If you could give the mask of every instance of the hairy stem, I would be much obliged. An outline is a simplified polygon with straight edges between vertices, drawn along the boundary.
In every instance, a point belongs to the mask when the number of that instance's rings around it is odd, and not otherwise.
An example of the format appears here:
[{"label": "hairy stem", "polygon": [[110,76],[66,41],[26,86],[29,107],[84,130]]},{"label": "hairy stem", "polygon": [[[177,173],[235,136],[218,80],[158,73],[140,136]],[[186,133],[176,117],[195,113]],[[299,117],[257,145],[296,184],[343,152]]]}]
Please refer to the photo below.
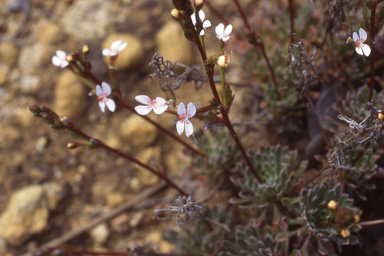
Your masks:
[{"label": "hairy stem", "polygon": [[[195,29],[192,29],[195,44],[197,46],[204,64],[206,75],[216,102],[220,106],[220,112],[224,120],[225,125],[229,131],[244,159],[249,167],[251,171],[257,179],[259,183],[263,183],[263,181],[250,161],[245,150],[236,133],[229,119],[228,113],[226,111],[223,106],[215,85],[213,78],[213,69],[208,62],[207,57],[201,44],[198,33]],[[188,17],[190,25],[192,23],[191,19],[192,18]]]}]

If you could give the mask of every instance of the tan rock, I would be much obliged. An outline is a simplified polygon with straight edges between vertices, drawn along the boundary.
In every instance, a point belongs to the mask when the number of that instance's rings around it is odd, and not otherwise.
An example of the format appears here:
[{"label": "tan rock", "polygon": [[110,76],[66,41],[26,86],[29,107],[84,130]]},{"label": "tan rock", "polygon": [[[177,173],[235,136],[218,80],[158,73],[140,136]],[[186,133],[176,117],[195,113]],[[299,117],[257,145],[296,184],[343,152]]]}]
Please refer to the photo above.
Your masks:
[{"label": "tan rock", "polygon": [[48,206],[43,187],[38,185],[31,185],[20,190],[13,194],[9,202],[5,211],[0,218],[0,236],[6,240],[9,243],[16,246],[21,244],[31,236],[31,235],[39,233],[46,227],[49,213]]},{"label": "tan rock", "polygon": [[45,46],[41,44],[33,44],[35,45],[24,46],[21,50],[20,55],[18,59],[18,66],[22,73],[25,74],[33,74],[39,72],[41,68],[41,66],[43,62],[44,56],[47,52]]},{"label": "tan rock", "polygon": [[[159,166],[161,160],[160,159],[161,155],[160,157],[161,152],[159,147],[152,147],[142,150],[137,156],[137,158],[142,162],[151,166]],[[147,185],[153,185],[159,182],[159,177],[146,169],[137,165],[136,166],[139,170],[139,172],[138,177],[141,183]]]},{"label": "tan rock", "polygon": [[111,193],[109,193],[106,198],[107,200],[107,206],[111,208],[114,208],[120,205],[124,202],[124,197],[121,193],[115,192]]},{"label": "tan rock", "polygon": [[164,60],[168,60],[172,62],[177,62],[182,64],[189,65],[193,64],[194,60],[193,43],[187,40],[184,35],[182,30],[179,24],[173,20],[166,23],[157,33],[156,37],[157,49],[157,54],[163,56]]},{"label": "tan rock", "polygon": [[[127,44],[126,48],[120,52],[117,59],[114,64],[117,68],[119,70],[134,68],[142,64],[144,60],[145,52],[140,39],[130,34],[125,34],[112,34],[107,37],[102,43],[102,49],[110,48],[112,43],[118,40],[122,40],[122,44],[126,42]],[[105,55],[104,60],[107,65],[109,65],[110,57]]]},{"label": "tan rock", "polygon": [[54,44],[61,42],[63,39],[63,33],[59,25],[53,23],[49,23],[47,24],[39,30],[38,35],[38,37],[39,43],[47,45]]},{"label": "tan rock", "polygon": [[132,115],[126,119],[120,124],[119,131],[121,138],[128,142],[132,145],[138,148],[142,148],[151,144],[155,141],[157,134],[157,128],[153,125],[148,122],[141,117],[137,115]]},{"label": "tan rock", "polygon": [[52,211],[56,209],[59,203],[64,197],[65,196],[67,191],[66,192],[65,186],[55,183],[51,182],[52,183],[47,183],[43,185],[46,195],[48,202],[49,209]]},{"label": "tan rock", "polygon": [[90,235],[94,242],[101,245],[105,243],[110,233],[107,224],[104,222],[98,225],[90,231]]},{"label": "tan rock", "polygon": [[1,62],[6,64],[9,69],[13,68],[17,62],[18,57],[19,53],[19,47],[11,43],[5,42],[1,42],[0,45],[0,64]]},{"label": "tan rock", "polygon": [[130,215],[126,213],[123,213],[119,215],[111,220],[110,223],[112,230],[119,233],[123,233],[128,231],[129,229]]},{"label": "tan rock", "polygon": [[61,116],[65,116],[71,119],[77,118],[81,115],[84,110],[86,106],[86,101],[87,95],[81,83],[76,76],[69,70],[65,70],[60,76],[57,83],[54,94],[54,110]]},{"label": "tan rock", "polygon": [[162,239],[162,235],[161,231],[156,230],[156,231],[151,232],[145,237],[144,241],[148,242],[146,243],[150,243],[156,248],[158,248],[159,252],[162,253],[167,253],[171,252],[174,248],[175,246],[172,244]]}]

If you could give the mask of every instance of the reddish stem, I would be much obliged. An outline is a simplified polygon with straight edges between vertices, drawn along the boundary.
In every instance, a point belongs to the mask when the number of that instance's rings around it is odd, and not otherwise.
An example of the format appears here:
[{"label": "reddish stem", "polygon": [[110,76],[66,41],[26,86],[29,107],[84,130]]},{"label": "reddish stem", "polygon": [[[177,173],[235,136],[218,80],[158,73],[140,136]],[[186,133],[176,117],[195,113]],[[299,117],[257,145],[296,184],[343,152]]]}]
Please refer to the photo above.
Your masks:
[{"label": "reddish stem", "polygon": [[[374,71],[375,56],[374,58],[375,53],[374,48],[374,44],[371,45],[373,46],[372,49],[370,59],[370,88],[368,102],[371,102],[373,94],[374,84],[374,77],[375,69]],[[370,31],[372,42],[374,42],[375,28],[375,16],[376,6],[375,1],[372,2],[374,2],[371,10],[371,14]]]},{"label": "reddish stem", "polygon": [[288,4],[290,17],[290,22],[291,32],[291,36],[294,32],[294,26],[295,10],[295,4],[294,0],[288,0]]},{"label": "reddish stem", "polygon": [[[226,111],[223,106],[215,85],[213,78],[213,69],[208,62],[207,58],[202,45],[200,41],[199,36],[196,30],[192,28],[192,33],[194,38],[194,42],[198,49],[203,61],[206,73],[211,89],[217,104],[218,104],[220,112],[224,120],[226,126],[235,142],[243,157],[249,167],[251,171],[257,179],[259,183],[263,183],[263,181],[250,161],[245,150],[236,133],[229,119],[228,113]],[[190,17],[188,17],[190,25],[192,21]]]}]

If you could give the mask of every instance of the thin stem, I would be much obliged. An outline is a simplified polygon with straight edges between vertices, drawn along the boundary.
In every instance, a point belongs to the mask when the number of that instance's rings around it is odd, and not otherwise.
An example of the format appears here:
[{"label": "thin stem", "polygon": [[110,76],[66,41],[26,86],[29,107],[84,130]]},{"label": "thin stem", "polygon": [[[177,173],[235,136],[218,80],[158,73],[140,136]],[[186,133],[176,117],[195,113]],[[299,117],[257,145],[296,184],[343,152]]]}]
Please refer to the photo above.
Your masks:
[{"label": "thin stem", "polygon": [[[228,113],[226,111],[223,106],[216,88],[213,78],[213,67],[210,66],[203,48],[200,42],[199,37],[196,30],[192,28],[192,32],[194,39],[194,41],[199,51],[205,67],[206,75],[216,102],[218,106],[220,106],[220,112],[224,120],[225,124],[229,131],[244,159],[249,167],[251,171],[255,176],[259,183],[263,183],[263,181],[250,161],[245,150],[236,133],[229,119]],[[190,25],[192,23],[191,19],[192,18],[188,17]]]},{"label": "thin stem", "polygon": [[[374,75],[375,71],[374,69],[375,57],[374,44],[372,44],[372,49],[370,59],[370,86],[369,97],[368,102],[371,102],[373,93],[374,83]],[[372,41],[373,42],[374,42],[375,28],[375,17],[376,5],[374,1],[371,11],[371,15],[370,30],[370,34]],[[365,0],[363,1],[365,4]]]},{"label": "thin stem", "polygon": [[95,139],[86,134],[81,130],[75,126],[66,126],[67,129],[72,131],[89,141],[91,140],[97,142],[97,146],[104,148],[104,149],[129,160],[144,168],[157,176],[161,179],[168,183],[171,186],[177,190],[183,195],[188,195],[186,192],[174,183],[166,176],[162,172],[158,172],[148,165],[133,157],[127,154],[116,149],[110,147],[103,142],[97,139]]},{"label": "thin stem", "polygon": [[380,219],[382,220],[367,221],[358,223],[362,226],[367,226],[371,225],[384,224],[384,219]]},{"label": "thin stem", "polygon": [[362,3],[363,7],[363,20],[364,28],[367,29],[368,29],[368,22],[367,11],[367,7],[366,0],[361,1],[364,3]]},{"label": "thin stem", "polygon": [[295,10],[295,4],[294,0],[288,0],[288,4],[290,17],[290,22],[291,36],[294,32],[295,34],[294,30],[294,26]]},{"label": "thin stem", "polygon": [[242,18],[246,28],[249,32],[249,36],[248,41],[257,48],[260,49],[268,67],[271,76],[274,84],[275,90],[275,92],[279,101],[281,101],[281,97],[280,93],[278,89],[278,86],[275,74],[268,57],[266,53],[264,45],[261,39],[255,32],[251,27],[245,14],[241,6],[238,1],[239,0],[233,0]]}]

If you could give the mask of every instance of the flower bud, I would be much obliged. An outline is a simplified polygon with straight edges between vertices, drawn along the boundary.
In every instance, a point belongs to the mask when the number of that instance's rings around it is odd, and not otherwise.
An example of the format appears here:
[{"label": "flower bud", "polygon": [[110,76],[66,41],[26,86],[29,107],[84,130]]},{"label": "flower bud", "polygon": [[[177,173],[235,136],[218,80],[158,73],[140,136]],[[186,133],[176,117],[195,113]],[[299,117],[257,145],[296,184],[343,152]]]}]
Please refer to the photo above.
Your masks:
[{"label": "flower bud", "polygon": [[353,41],[354,40],[349,37],[346,42],[347,43],[352,43]]},{"label": "flower bud", "polygon": [[328,202],[328,209],[331,211],[335,211],[337,207],[337,202],[333,200],[332,200]]},{"label": "flower bud", "polygon": [[85,55],[89,55],[90,51],[89,47],[87,46],[89,45],[84,45],[82,49],[83,54]]},{"label": "flower bud", "polygon": [[383,120],[384,116],[384,114],[382,112],[378,112],[377,117],[379,120]]},{"label": "flower bud", "polygon": [[219,67],[226,68],[227,68],[230,62],[230,59],[228,54],[223,54],[225,55],[220,55],[217,60],[216,63]]},{"label": "flower bud", "polygon": [[349,230],[350,229],[343,229],[341,232],[342,237],[344,238],[348,238],[351,234]]},{"label": "flower bud", "polygon": [[67,55],[66,60],[71,64],[75,63],[75,60],[72,55]]},{"label": "flower bud", "polygon": [[355,214],[351,209],[343,207],[339,208],[338,208],[336,213],[335,220],[335,224],[337,228],[345,229],[347,228],[355,222]]},{"label": "flower bud", "polygon": [[195,8],[199,9],[198,10],[202,9],[202,8],[204,4],[204,0],[195,0],[194,2]]},{"label": "flower bud", "polygon": [[174,19],[179,20],[181,19],[181,17],[180,13],[177,9],[173,9],[171,12],[171,15]]},{"label": "flower bud", "polygon": [[71,142],[67,144],[67,148],[70,149],[74,149],[80,146],[83,146],[80,144],[75,142]]}]

